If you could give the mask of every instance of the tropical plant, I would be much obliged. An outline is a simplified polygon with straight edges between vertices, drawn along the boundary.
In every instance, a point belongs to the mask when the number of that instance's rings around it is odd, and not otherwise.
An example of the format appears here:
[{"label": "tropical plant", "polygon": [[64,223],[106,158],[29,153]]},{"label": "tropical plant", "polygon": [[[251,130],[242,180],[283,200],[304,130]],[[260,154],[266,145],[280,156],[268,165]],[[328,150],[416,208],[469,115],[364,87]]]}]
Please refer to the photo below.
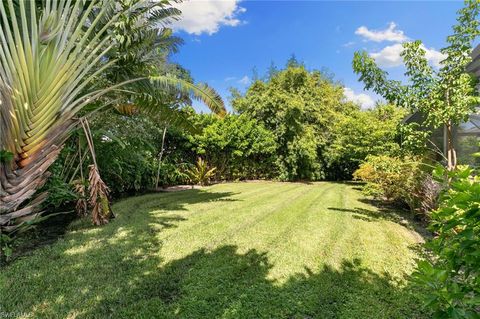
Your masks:
[{"label": "tropical plant", "polygon": [[39,9],[34,2],[8,0],[0,2],[0,37],[3,44],[0,48],[0,84],[1,120],[0,149],[13,154],[13,159],[6,163],[2,162],[0,170],[1,195],[0,228],[6,231],[13,230],[20,224],[33,219],[39,215],[44,195],[38,195],[35,200],[25,204],[45,182],[49,174],[48,167],[54,162],[71,130],[77,123],[75,116],[82,112],[85,116],[91,109],[85,110],[86,106],[98,107],[116,103],[116,100],[99,100],[100,97],[136,80],[141,85],[148,84],[152,89],[152,95],[143,95],[142,99],[147,107],[153,105],[160,91],[180,92],[186,96],[206,101],[208,106],[220,113],[224,112],[223,103],[217,94],[206,85],[196,86],[187,81],[163,74],[156,74],[142,80],[135,78],[112,84],[98,79],[109,69],[114,66],[117,60],[106,58],[108,52],[118,44],[113,39],[115,32],[108,32],[121,16],[136,9],[149,0],[139,1],[124,11],[117,8],[113,0],[73,1],[61,1],[45,0]]},{"label": "tropical plant", "polygon": [[173,64],[168,61],[168,56],[177,51],[183,40],[172,35],[172,30],[167,27],[171,22],[179,19],[181,12],[170,4],[167,0],[148,1],[144,0],[116,0],[114,12],[120,13],[117,22],[113,24],[111,30],[113,39],[117,44],[114,50],[110,50],[106,55],[108,59],[116,61],[105,73],[102,80],[112,85],[126,81],[133,78],[145,78],[145,79],[126,84],[121,90],[117,90],[112,97],[116,99],[115,108],[122,113],[136,114],[140,109],[156,116],[161,113],[162,120],[171,122],[188,121],[179,110],[183,105],[190,104],[192,96],[201,96],[208,97],[202,100],[214,113],[222,115],[226,112],[223,103],[219,95],[207,85],[203,83],[192,85],[193,80],[188,72],[177,64]]},{"label": "tropical plant", "polygon": [[431,220],[430,230],[436,235],[427,244],[427,248],[433,253],[432,257],[418,262],[418,270],[415,275],[416,280],[422,286],[425,304],[433,313],[433,318],[478,318],[480,305],[480,179],[477,173],[467,166],[459,166],[453,171],[445,171],[441,166],[435,170],[435,177],[440,183],[451,185],[442,193],[440,207],[431,214]]},{"label": "tropical plant", "polygon": [[194,166],[187,170],[187,173],[194,184],[198,184],[202,186],[208,185],[208,184],[210,180],[214,175],[214,173],[216,169],[216,167],[211,168],[209,167],[207,162],[200,157],[199,156],[196,163]]},{"label": "tropical plant", "polygon": [[408,108],[413,112],[420,111],[426,116],[425,125],[435,128],[441,126],[446,128],[447,136],[447,152],[448,168],[453,169],[457,162],[453,139],[453,126],[465,121],[474,110],[476,105],[480,102],[476,88],[476,78],[466,72],[465,68],[471,61],[472,44],[480,34],[479,23],[480,2],[476,0],[465,0],[465,7],[458,12],[457,24],[453,26],[453,35],[447,37],[448,46],[442,49],[441,52],[445,58],[441,62],[441,68],[437,70],[430,66],[426,57],[426,50],[421,41],[407,42],[403,44],[402,56],[406,69],[405,75],[409,81],[407,86],[399,81],[387,79],[388,73],[382,70],[376,65],[375,60],[365,52],[356,52],[353,61],[353,70],[360,75],[360,80],[364,82],[366,89],[371,89],[391,103]]}]

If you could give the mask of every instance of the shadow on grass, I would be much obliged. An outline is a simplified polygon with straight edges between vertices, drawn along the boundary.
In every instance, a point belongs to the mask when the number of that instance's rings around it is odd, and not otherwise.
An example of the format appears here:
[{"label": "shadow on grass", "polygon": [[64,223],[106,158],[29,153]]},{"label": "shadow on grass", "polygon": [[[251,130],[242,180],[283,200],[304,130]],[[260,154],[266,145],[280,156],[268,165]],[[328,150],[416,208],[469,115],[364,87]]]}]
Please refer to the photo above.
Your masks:
[{"label": "shadow on grass", "polygon": [[[79,222],[74,211],[70,213],[52,216],[16,238],[14,244],[14,253],[9,262],[12,262],[19,257],[30,255],[34,250],[47,245],[51,245],[64,236],[66,230],[74,230],[80,228],[95,228],[88,219],[84,219]],[[232,192],[212,192],[196,189],[192,189],[179,192],[165,193],[151,193],[138,196],[128,199],[132,204],[132,208],[139,214],[154,210],[175,211],[187,210],[186,206],[200,203],[239,201],[230,197],[236,194]],[[170,225],[166,217],[160,224],[168,228]],[[0,269],[8,264],[1,262]],[[130,219],[133,215],[127,215],[126,218]],[[117,203],[126,200],[120,198]],[[73,221],[73,226],[68,225]]]},{"label": "shadow on grass", "polygon": [[[163,318],[417,318],[422,316],[412,291],[399,287],[386,275],[379,275],[361,266],[361,260],[343,261],[339,269],[325,266],[317,270],[306,269],[306,274],[295,274],[282,284],[266,279],[271,266],[265,253],[251,250],[243,254],[237,253],[237,247],[226,245],[211,251],[200,249],[185,257],[167,264],[157,272],[151,273],[124,292],[126,295],[125,302],[118,302],[117,296],[111,296],[102,303],[85,314],[86,318],[100,314],[104,316],[132,318],[158,315]],[[114,308],[104,306],[113,304]]]},{"label": "shadow on grass", "polygon": [[189,189],[181,191],[167,193],[152,193],[136,197],[130,200],[134,201],[136,205],[140,205],[142,209],[156,209],[168,211],[175,210],[186,210],[186,206],[200,203],[219,202],[229,202],[238,201],[238,199],[230,198],[232,196],[237,194],[233,192],[214,192],[196,189]]},{"label": "shadow on grass", "polygon": [[426,228],[425,223],[420,220],[416,219],[414,215],[410,212],[396,207],[387,205],[381,201],[370,199],[358,199],[358,201],[377,207],[379,209],[375,210],[357,207],[351,208],[328,207],[327,209],[331,211],[338,212],[350,213],[354,219],[357,219],[369,222],[384,220],[390,221],[401,225],[415,231],[425,239],[430,237],[431,235]]}]

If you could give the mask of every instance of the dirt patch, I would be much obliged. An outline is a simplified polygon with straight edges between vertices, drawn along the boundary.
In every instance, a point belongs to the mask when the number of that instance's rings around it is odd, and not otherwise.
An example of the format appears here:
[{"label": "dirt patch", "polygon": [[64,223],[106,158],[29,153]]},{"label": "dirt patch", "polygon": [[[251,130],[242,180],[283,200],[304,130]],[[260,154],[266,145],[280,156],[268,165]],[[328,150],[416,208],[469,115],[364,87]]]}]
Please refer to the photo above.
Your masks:
[{"label": "dirt patch", "polygon": [[156,190],[159,192],[172,192],[183,191],[193,189],[200,189],[205,188],[201,186],[187,185],[175,185],[177,186],[172,186],[164,188],[160,188]]}]

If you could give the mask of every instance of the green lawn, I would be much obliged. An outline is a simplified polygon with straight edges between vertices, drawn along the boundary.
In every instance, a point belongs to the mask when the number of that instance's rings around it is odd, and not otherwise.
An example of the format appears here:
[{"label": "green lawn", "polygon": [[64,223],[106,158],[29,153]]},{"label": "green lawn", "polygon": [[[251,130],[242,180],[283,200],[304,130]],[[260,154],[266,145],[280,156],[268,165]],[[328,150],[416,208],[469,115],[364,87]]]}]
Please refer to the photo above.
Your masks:
[{"label": "green lawn", "polygon": [[39,318],[416,318],[422,317],[420,306],[405,278],[412,270],[416,255],[414,247],[422,238],[415,232],[397,223],[365,202],[354,185],[335,183],[290,183],[256,182],[221,184],[199,190],[152,194],[127,199],[113,205],[118,217],[105,227],[92,227],[85,221],[76,222],[63,239],[50,246],[37,249],[33,254],[16,260],[0,272],[0,312]]}]

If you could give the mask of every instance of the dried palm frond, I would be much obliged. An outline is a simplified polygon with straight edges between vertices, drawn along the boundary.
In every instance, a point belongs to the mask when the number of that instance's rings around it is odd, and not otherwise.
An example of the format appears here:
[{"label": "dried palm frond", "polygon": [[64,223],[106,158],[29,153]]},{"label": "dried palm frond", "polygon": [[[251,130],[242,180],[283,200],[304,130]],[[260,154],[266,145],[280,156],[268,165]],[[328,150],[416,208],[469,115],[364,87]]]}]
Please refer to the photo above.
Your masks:
[{"label": "dried palm frond", "polygon": [[74,186],[74,189],[78,197],[75,208],[76,211],[79,216],[86,216],[88,213],[88,207],[86,190],[85,181],[82,179],[77,179],[72,182]]},{"label": "dried palm frond", "polygon": [[126,115],[131,116],[137,114],[139,111],[138,107],[133,104],[129,103],[124,103],[115,106],[115,110],[119,113],[123,115]]},{"label": "dried palm frond", "polygon": [[105,183],[102,180],[96,166],[93,164],[89,166],[89,203],[92,208],[92,220],[95,225],[100,225],[108,223],[109,219],[113,217],[113,213],[111,209],[110,204],[108,197],[109,190]]}]

